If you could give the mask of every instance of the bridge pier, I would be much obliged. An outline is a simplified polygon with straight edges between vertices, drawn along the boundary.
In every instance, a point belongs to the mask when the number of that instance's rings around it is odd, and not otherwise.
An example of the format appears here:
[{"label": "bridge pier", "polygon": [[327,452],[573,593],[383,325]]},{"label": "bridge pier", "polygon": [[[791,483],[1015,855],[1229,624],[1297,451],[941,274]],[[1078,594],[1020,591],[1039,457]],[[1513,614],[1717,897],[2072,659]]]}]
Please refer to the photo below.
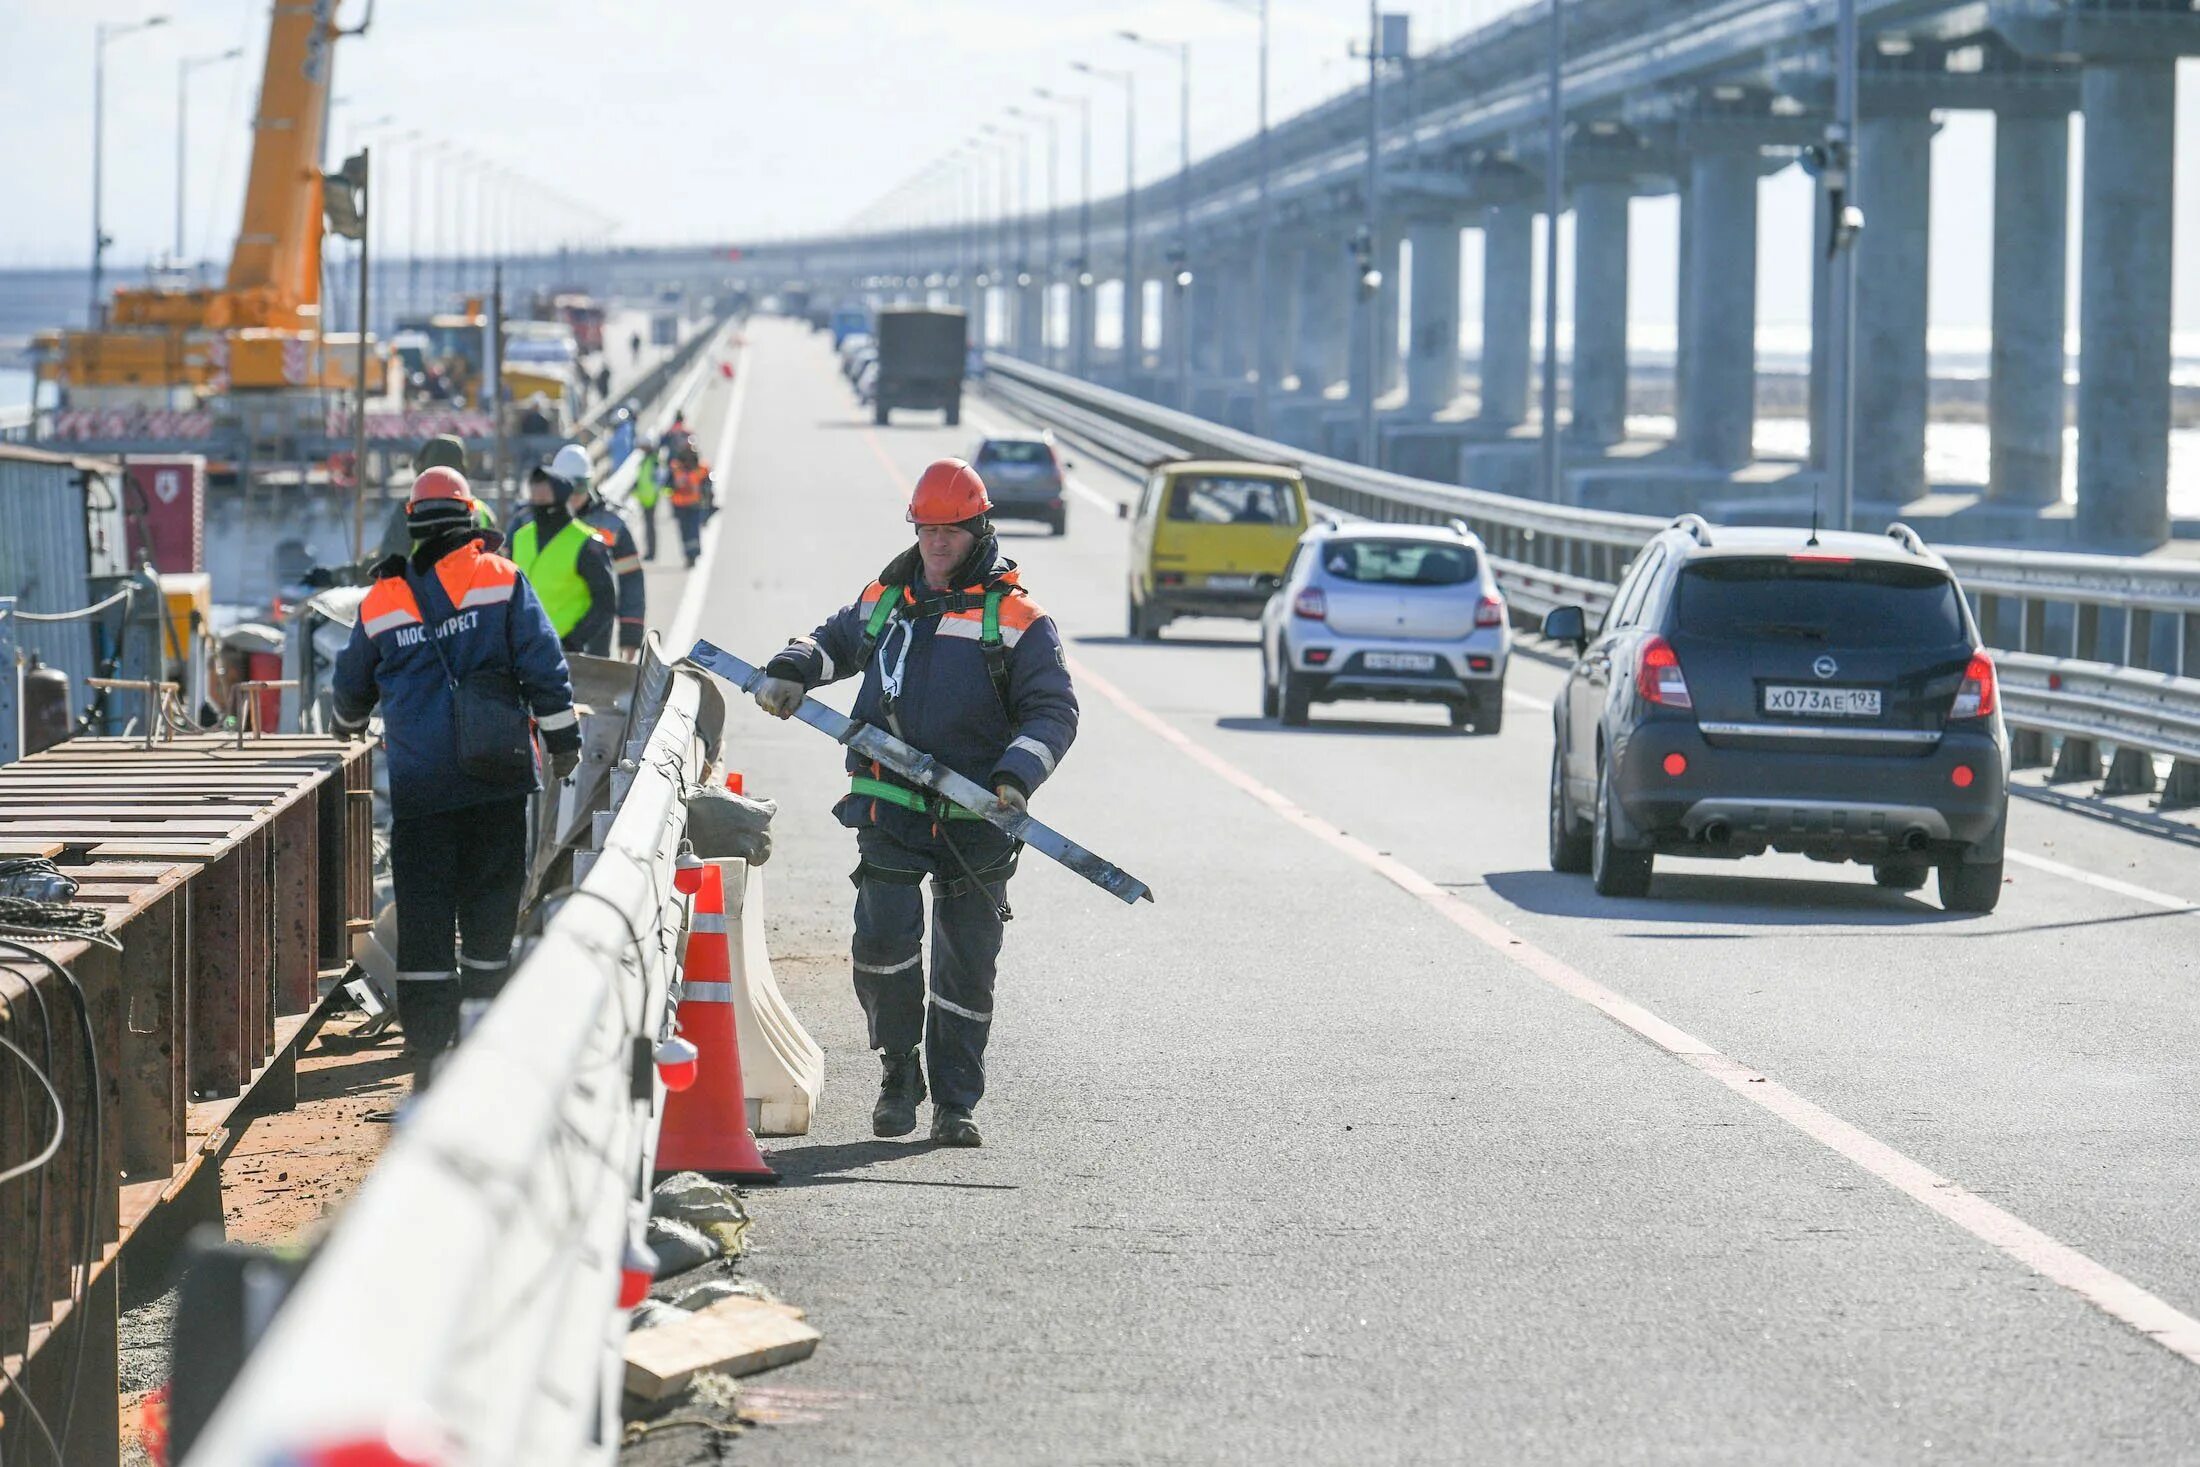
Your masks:
[{"label": "bridge pier", "polygon": [[2069,115],[2059,108],[2043,114],[2004,109],[1996,113],[1991,352],[1989,390],[1990,460],[1989,499],[2016,507],[2054,504],[2061,497],[2064,462],[2068,183]]},{"label": "bridge pier", "polygon": [[1447,407],[1458,394],[1460,382],[1461,223],[1455,216],[1413,221],[1408,231],[1412,246],[1411,331],[1408,346],[1406,412],[1416,417],[1429,417]]},{"label": "bridge pier", "polygon": [[1709,145],[1691,157],[1683,211],[1680,347],[1684,370],[1677,438],[1691,458],[1716,469],[1736,469],[1750,463],[1753,451],[1756,297],[1758,160],[1754,146]]},{"label": "bridge pier", "polygon": [[1402,227],[1392,224],[1377,230],[1375,265],[1383,277],[1375,302],[1378,313],[1376,390],[1378,397],[1396,391],[1400,384],[1402,372],[1400,332],[1402,297],[1401,259]]},{"label": "bridge pier", "polygon": [[1143,366],[1144,349],[1143,280],[1134,269],[1127,266],[1120,278],[1120,295],[1118,313],[1122,374],[1126,390],[1135,391]]},{"label": "bridge pier", "polygon": [[1302,392],[1320,397],[1338,377],[1339,358],[1345,343],[1344,310],[1346,303],[1342,287],[1342,244],[1337,236],[1318,233],[1310,236],[1302,253],[1296,287],[1299,297],[1298,330],[1292,345],[1292,362]]},{"label": "bridge pier", "polygon": [[2080,367],[2078,393],[2078,521],[2086,535],[2097,542],[2159,544],[2170,535],[2167,494],[2170,411],[2171,260],[2176,98],[2175,59],[2164,56],[2085,65],[2080,90],[2085,117],[2080,300]]},{"label": "bridge pier", "polygon": [[1090,275],[1089,266],[1080,261],[1079,273],[1069,286],[1069,346],[1068,355],[1070,370],[1078,378],[1089,378],[1092,374],[1095,328],[1095,314],[1094,285],[1086,283]]},{"label": "bridge pier", "polygon": [[1580,184],[1574,191],[1575,216],[1573,337],[1571,351],[1571,415],[1568,437],[1583,447],[1606,447],[1624,438],[1628,382],[1627,332],[1630,186],[1622,182],[1602,181]]},{"label": "bridge pier", "polygon": [[1266,298],[1256,302],[1260,335],[1258,372],[1272,399],[1283,390],[1285,381],[1297,369],[1294,356],[1302,325],[1303,292],[1301,286],[1306,251],[1304,243],[1295,239],[1271,238]]},{"label": "bridge pier", "polygon": [[1531,356],[1533,261],[1532,232],[1533,208],[1526,204],[1503,204],[1486,210],[1481,225],[1484,238],[1483,332],[1479,366],[1479,418],[1485,426],[1504,430],[1522,423],[1526,418]]},{"label": "bridge pier", "polygon": [[1857,247],[1857,275],[1854,472],[1858,499],[1903,503],[1922,496],[1926,487],[1924,464],[1929,384],[1927,353],[1931,143],[1938,126],[1922,112],[1909,115],[1869,115],[1859,124],[1856,195],[1867,222]]}]

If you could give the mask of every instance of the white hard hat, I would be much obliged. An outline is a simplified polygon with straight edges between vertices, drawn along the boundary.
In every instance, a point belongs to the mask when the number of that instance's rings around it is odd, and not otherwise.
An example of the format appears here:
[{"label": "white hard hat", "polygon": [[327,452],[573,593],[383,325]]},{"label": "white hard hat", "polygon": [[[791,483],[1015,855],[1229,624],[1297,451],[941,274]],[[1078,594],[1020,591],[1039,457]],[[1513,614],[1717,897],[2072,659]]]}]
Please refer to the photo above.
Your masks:
[{"label": "white hard hat", "polygon": [[591,463],[587,451],[577,443],[567,443],[557,450],[549,466],[549,472],[553,476],[575,486],[587,483],[591,476]]}]

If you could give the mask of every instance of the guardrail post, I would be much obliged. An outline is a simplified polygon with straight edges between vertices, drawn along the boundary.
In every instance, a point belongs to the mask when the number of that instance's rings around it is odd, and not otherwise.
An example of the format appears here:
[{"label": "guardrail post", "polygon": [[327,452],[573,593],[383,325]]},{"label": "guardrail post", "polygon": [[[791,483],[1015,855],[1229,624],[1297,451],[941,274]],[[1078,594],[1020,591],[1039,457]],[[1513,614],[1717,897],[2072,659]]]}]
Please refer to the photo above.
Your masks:
[{"label": "guardrail post", "polygon": [[2173,761],[2169,775],[2163,784],[2156,808],[2162,811],[2184,809],[2200,804],[2200,763],[2183,760]]},{"label": "guardrail post", "polygon": [[2020,602],[2020,637],[2018,650],[2028,653],[2044,653],[2047,627],[2047,605],[2041,601],[2026,599]]},{"label": "guardrail post", "polygon": [[2102,778],[2101,759],[2097,742],[2089,738],[2066,737],[2058,750],[2054,765],[2048,777],[2049,784],[2096,781]]},{"label": "guardrail post", "polygon": [[2158,787],[2152,754],[2143,749],[2118,747],[2111,759],[2105,781],[2100,791],[2103,796],[2114,796],[2151,793]]},{"label": "guardrail post", "polygon": [[0,597],[0,765],[10,764],[22,755],[22,719],[21,676],[16,639],[15,597]]},{"label": "guardrail post", "polygon": [[2079,603],[2074,609],[2071,657],[2080,660],[2098,660],[2097,654],[2100,626],[2100,605],[2093,603]]},{"label": "guardrail post", "polygon": [[2021,728],[2010,729],[2010,765],[2012,769],[2034,768],[2049,765],[2053,759],[2050,737],[2040,730]]}]

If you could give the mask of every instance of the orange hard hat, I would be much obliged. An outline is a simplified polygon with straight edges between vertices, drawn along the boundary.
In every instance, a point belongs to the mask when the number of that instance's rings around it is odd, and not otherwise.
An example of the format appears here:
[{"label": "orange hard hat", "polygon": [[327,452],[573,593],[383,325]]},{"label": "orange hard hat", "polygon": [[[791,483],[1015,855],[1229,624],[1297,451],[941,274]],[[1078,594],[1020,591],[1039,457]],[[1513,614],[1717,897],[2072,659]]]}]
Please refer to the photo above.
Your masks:
[{"label": "orange hard hat", "polygon": [[422,471],[416,478],[410,491],[410,504],[417,505],[430,501],[449,500],[472,504],[473,498],[466,480],[458,471],[442,466],[435,466]]},{"label": "orange hard hat", "polygon": [[907,518],[914,525],[953,525],[985,515],[993,508],[982,479],[968,462],[952,458],[935,461],[920,476],[914,491]]}]

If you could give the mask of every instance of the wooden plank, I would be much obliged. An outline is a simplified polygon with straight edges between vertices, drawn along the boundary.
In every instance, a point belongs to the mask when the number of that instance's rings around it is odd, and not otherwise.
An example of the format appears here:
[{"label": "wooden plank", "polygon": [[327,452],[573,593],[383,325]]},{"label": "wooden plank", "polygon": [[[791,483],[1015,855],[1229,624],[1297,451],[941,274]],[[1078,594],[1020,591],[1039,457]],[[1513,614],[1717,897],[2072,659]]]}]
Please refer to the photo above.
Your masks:
[{"label": "wooden plank", "polygon": [[253,873],[239,852],[232,851],[191,884],[191,950],[187,985],[188,1091],[194,1099],[226,1097],[238,1093],[249,1070],[246,1058],[248,880]]},{"label": "wooden plank", "polygon": [[821,1333],[803,1319],[800,1309],[742,1297],[723,1299],[682,1320],[628,1333],[625,1348],[625,1389],[644,1400],[660,1400],[681,1390],[696,1373],[710,1371],[743,1376],[809,1357],[821,1339]]},{"label": "wooden plank", "polygon": [[102,796],[77,799],[42,797],[33,802],[11,799],[0,790],[0,819],[13,823],[43,820],[59,823],[81,820],[151,822],[192,819],[246,822],[265,812],[268,802],[215,803],[200,799],[132,799],[129,804],[95,803],[96,799],[115,800],[112,789]]}]

